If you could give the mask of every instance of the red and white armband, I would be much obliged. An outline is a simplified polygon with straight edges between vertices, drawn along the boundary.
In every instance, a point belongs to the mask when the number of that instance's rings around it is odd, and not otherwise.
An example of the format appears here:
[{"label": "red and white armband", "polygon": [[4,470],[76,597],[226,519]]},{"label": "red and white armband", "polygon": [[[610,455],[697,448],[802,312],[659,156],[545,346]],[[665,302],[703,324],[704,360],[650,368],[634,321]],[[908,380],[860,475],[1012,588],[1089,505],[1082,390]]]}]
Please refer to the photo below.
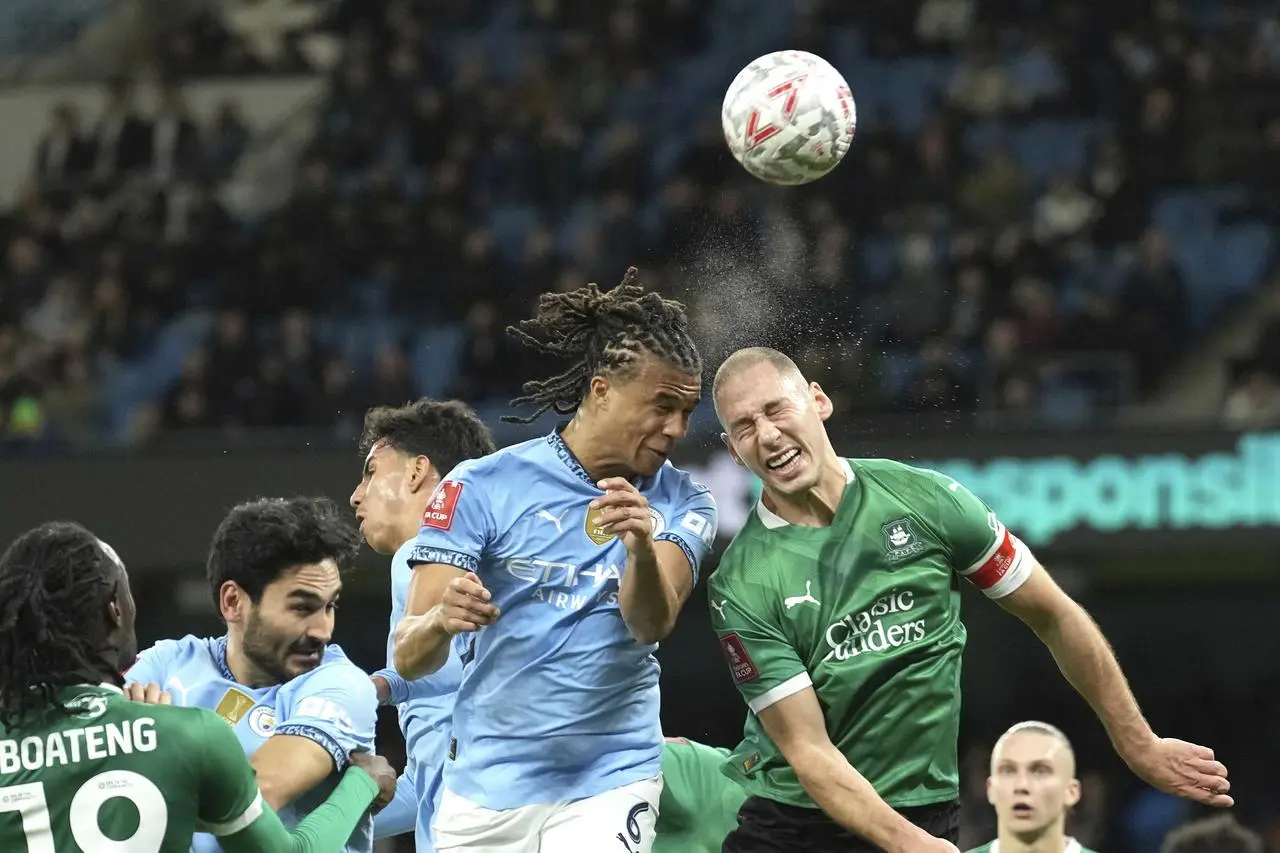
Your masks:
[{"label": "red and white armband", "polygon": [[995,520],[995,539],[989,549],[970,566],[958,573],[980,590],[990,599],[1000,599],[1013,593],[1029,578],[1035,562],[1028,547],[1001,523]]}]

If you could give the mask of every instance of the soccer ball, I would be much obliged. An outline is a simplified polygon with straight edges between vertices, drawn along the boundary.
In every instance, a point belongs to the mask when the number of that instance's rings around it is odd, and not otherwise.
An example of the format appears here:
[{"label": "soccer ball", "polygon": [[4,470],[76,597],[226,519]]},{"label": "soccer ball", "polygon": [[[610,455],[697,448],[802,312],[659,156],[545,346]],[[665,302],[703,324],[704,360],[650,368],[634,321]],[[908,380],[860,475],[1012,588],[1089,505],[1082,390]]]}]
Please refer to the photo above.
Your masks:
[{"label": "soccer ball", "polygon": [[748,64],[731,82],[722,104],[722,127],[729,148],[736,160],[753,176],[768,183],[786,186],[805,185],[829,173],[846,156],[856,128],[856,110],[851,91],[841,74],[825,60],[808,52],[788,50],[769,53]]}]

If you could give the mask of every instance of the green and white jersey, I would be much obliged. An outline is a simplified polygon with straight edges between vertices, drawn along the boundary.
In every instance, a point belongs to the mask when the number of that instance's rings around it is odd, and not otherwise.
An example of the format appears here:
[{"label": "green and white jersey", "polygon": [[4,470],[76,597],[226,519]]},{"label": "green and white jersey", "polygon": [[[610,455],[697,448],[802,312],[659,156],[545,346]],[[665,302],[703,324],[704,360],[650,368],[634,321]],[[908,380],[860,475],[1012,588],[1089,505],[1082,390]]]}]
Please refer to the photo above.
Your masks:
[{"label": "green and white jersey", "polygon": [[208,710],[132,703],[113,685],[84,685],[64,690],[61,698],[71,714],[50,713],[11,732],[0,727],[0,851],[7,853],[187,853],[196,828],[222,836],[238,832],[262,816],[264,808],[255,777],[231,728]]},{"label": "green and white jersey", "polygon": [[967,633],[960,619],[959,578],[965,578],[993,599],[1012,593],[1029,577],[1034,561],[983,502],[958,483],[941,474],[890,460],[844,460],[848,484],[829,527],[792,526],[760,504],[734,539],[709,583],[711,617],[735,682],[750,708],[743,739],[724,771],[753,794],[790,805],[816,807],[755,716],[774,703],[812,686],[818,697],[832,742],[890,805],[900,808],[944,802],[959,796],[958,745],[961,657]]},{"label": "green and white jersey", "polygon": [[[1062,853],[1096,853],[1096,851],[1091,850],[1082,846],[1078,841],[1071,837],[1067,837]],[[965,853],[1000,853],[1001,849],[998,839],[968,851]]]}]

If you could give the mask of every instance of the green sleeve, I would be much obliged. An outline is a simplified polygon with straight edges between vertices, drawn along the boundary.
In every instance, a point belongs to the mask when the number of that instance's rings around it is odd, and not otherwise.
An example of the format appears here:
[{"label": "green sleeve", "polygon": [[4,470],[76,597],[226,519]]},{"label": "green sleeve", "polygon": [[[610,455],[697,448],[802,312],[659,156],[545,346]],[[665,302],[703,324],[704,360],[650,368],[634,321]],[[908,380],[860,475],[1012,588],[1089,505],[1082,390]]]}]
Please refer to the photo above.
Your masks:
[{"label": "green sleeve", "polygon": [[[772,594],[767,584],[744,582],[735,576],[741,564],[730,563],[727,567],[723,563],[709,583],[711,618],[734,682],[752,712],[756,714],[780,700],[811,686],[810,675],[796,648],[783,630],[778,612],[776,592]],[[760,576],[763,572],[757,571],[752,576]]]},{"label": "green sleeve", "polygon": [[257,819],[235,832],[220,838],[219,842],[224,853],[342,853],[350,836],[378,793],[378,786],[368,774],[356,767],[347,767],[339,783],[326,801],[310,813],[291,831],[286,830],[276,813],[266,804]]},{"label": "green sleeve", "polygon": [[243,748],[230,726],[211,712],[201,709],[194,713],[193,740],[199,747],[202,760],[197,811],[198,830],[215,834],[226,834],[253,821],[261,813],[262,803],[254,771],[244,754]]},{"label": "green sleeve", "polygon": [[933,515],[939,536],[949,550],[953,570],[990,598],[997,599],[1008,595],[1020,587],[1030,574],[1034,561],[1025,545],[1007,529],[988,505],[962,484],[940,473],[925,470],[925,474],[931,481],[931,490],[936,496],[936,511]]},{"label": "green sleeve", "polygon": [[310,814],[291,832],[285,829],[278,816],[262,798],[256,784],[256,775],[232,729],[213,713],[203,712],[196,717],[203,757],[197,829],[217,836],[224,853],[341,853],[348,839],[378,793],[378,786],[366,772],[350,766],[328,799]]}]

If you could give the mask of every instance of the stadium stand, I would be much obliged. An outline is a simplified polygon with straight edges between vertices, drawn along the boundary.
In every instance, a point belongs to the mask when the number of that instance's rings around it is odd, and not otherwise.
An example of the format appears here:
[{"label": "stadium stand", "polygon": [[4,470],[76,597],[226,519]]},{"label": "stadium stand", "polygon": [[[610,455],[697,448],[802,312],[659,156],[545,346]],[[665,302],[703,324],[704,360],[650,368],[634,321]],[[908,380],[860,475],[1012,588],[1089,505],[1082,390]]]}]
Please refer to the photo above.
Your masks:
[{"label": "stadium stand", "polygon": [[[130,112],[127,81],[114,85],[111,111],[91,121],[59,109],[36,158],[35,182],[3,220],[4,270],[0,282],[0,419],[9,442],[145,441],[158,430],[252,426],[352,426],[352,413],[385,395],[456,394],[479,404],[508,397],[516,385],[502,328],[538,290],[596,279],[608,283],[630,261],[689,300],[712,352],[747,337],[793,342],[800,328],[826,332],[805,357],[836,364],[849,406],[860,412],[968,413],[1085,424],[1152,394],[1169,368],[1266,280],[1277,246],[1275,183],[1247,182],[1238,153],[1273,172],[1277,124],[1262,132],[1277,71],[1275,26],[1243,27],[1250,7],[1189,4],[1177,20],[1093,19],[1064,6],[1029,32],[1005,25],[1023,4],[977,9],[966,0],[935,0],[898,7],[811,3],[795,15],[782,4],[744,16],[742,0],[666,0],[647,12],[559,0],[507,0],[449,13],[450,3],[338,4],[306,29],[341,34],[343,47],[290,201],[257,221],[235,221],[218,196],[249,136],[232,103],[205,129],[184,118],[180,86],[170,87],[156,116]],[[783,43],[827,54],[851,80],[862,118],[854,154],[817,190],[765,196],[725,153],[711,104],[740,61]],[[165,58],[180,71],[246,70],[231,29],[198,18]],[[784,286],[785,305],[744,298],[765,282]],[[1243,119],[1223,125],[1199,119],[1234,99]],[[304,70],[306,62],[281,59],[276,71]],[[740,306],[731,329],[722,321],[727,304]]]}]

